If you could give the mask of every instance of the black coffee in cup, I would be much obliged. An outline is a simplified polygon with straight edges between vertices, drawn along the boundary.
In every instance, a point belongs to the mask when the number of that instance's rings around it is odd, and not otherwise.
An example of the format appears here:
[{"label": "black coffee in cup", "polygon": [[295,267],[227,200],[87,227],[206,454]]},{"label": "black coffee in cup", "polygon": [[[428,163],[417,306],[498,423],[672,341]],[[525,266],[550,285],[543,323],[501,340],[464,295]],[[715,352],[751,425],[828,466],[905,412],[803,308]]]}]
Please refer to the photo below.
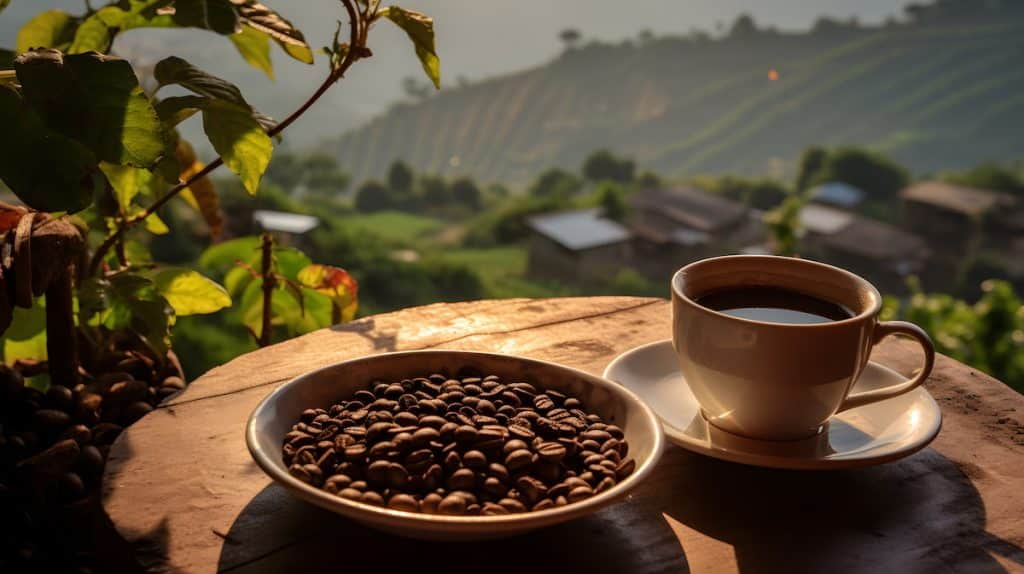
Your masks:
[{"label": "black coffee in cup", "polygon": [[767,286],[744,286],[713,291],[698,297],[695,302],[707,308],[740,318],[772,323],[791,324],[817,324],[843,320],[855,316],[852,312],[838,304],[792,290]]}]

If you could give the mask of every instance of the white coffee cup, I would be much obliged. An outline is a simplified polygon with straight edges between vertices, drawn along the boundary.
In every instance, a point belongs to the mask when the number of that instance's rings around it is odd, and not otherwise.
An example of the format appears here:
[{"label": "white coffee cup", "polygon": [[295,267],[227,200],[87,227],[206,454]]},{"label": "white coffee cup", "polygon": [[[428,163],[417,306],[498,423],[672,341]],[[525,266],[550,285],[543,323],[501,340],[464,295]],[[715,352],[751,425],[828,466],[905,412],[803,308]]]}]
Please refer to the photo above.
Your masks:
[{"label": "white coffee cup", "polygon": [[[787,257],[738,255],[706,259],[683,267],[672,278],[673,344],[683,373],[708,422],[725,431],[756,439],[787,440],[815,436],[834,413],[910,392],[928,378],[934,362],[934,347],[928,335],[918,326],[903,321],[879,322],[882,297],[874,286],[856,274],[822,263]],[[703,306],[696,301],[710,292],[726,289],[768,287],[793,291],[843,306],[853,316],[835,321],[812,324],[773,323],[736,317]],[[915,338],[924,350],[924,366],[912,379],[889,387],[851,394],[852,388],[868,362],[873,345],[893,333]]]}]

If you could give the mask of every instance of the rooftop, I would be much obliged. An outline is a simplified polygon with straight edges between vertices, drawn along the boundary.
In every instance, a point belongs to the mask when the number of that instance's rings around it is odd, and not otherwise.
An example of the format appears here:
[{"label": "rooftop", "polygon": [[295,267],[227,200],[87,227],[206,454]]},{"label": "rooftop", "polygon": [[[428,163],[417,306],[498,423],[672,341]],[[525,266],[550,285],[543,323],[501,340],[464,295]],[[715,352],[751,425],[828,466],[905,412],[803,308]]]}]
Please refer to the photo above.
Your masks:
[{"label": "rooftop", "polygon": [[628,230],[616,222],[601,217],[599,210],[590,209],[533,216],[527,219],[527,225],[536,232],[571,250],[576,251],[627,241],[632,237]]},{"label": "rooftop", "polygon": [[253,218],[263,230],[300,235],[308,232],[320,225],[317,217],[307,215],[267,210],[255,210],[253,213]]},{"label": "rooftop", "polygon": [[742,204],[693,187],[682,187],[669,189],[648,190],[636,193],[629,197],[629,203],[635,209],[653,209],[667,216],[683,226],[697,231],[712,232],[735,223],[747,214],[748,208]]},{"label": "rooftop", "polygon": [[850,185],[843,182],[827,182],[815,188],[811,192],[811,200],[819,202],[829,204],[845,208],[852,208],[862,202],[865,196],[865,192],[859,188]]},{"label": "rooftop", "polygon": [[819,235],[818,239],[824,246],[877,260],[913,260],[926,258],[929,253],[926,242],[916,235],[889,224],[821,205],[809,204],[804,206],[800,213],[801,222],[805,229]]},{"label": "rooftop", "polygon": [[853,216],[846,212],[833,208],[812,203],[804,205],[799,214],[800,222],[803,228],[811,232],[821,234],[832,234],[837,232],[851,223]]},{"label": "rooftop", "polygon": [[1010,196],[997,192],[961,186],[939,181],[925,181],[911,186],[899,192],[904,201],[910,201],[929,204],[947,210],[971,216],[981,215],[988,212],[1000,204],[1007,203],[1011,200]]}]

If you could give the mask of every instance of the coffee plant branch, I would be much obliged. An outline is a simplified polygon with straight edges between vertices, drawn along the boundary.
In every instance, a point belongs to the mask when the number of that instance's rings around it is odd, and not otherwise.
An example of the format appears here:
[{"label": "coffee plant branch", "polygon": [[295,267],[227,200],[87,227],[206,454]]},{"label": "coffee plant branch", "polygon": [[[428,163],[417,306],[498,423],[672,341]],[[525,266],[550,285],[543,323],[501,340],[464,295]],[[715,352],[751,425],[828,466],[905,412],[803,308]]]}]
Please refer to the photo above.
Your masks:
[{"label": "coffee plant branch", "polygon": [[[375,5],[373,13],[355,10],[354,0],[340,0],[348,13],[349,21],[349,45],[344,51],[344,56],[339,63],[332,58],[332,66],[329,74],[315,92],[300,106],[287,117],[266,132],[271,137],[279,135],[312,107],[335,83],[341,79],[349,68],[358,60],[373,55],[366,46],[368,27],[377,16]],[[98,246],[90,262],[89,275],[93,276],[98,273],[100,266],[109,250],[119,243],[127,231],[154,214],[169,201],[196,182],[224,164],[223,157],[217,157],[203,168],[184,180],[180,181],[143,211],[132,217],[122,219],[115,231]]]}]

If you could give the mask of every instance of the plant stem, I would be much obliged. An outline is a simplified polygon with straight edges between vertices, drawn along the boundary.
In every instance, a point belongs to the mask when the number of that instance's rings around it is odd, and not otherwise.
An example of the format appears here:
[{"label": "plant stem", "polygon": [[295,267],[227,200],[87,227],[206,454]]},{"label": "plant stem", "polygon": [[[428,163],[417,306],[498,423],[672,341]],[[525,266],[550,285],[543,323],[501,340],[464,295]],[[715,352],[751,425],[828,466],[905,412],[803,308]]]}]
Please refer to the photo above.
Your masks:
[{"label": "plant stem", "polygon": [[265,347],[271,345],[272,325],[272,300],[273,292],[276,286],[276,279],[273,270],[273,237],[268,233],[263,233],[261,246],[262,258],[261,270],[263,301],[261,333],[258,342],[259,347]]},{"label": "plant stem", "polygon": [[48,367],[52,383],[72,388],[79,382],[77,345],[73,311],[73,274],[72,266],[68,265],[50,283],[45,293],[46,299],[46,322]]},{"label": "plant stem", "polygon": [[[321,85],[303,104],[282,121],[266,132],[271,137],[279,135],[314,105],[346,72],[356,61],[369,55],[366,46],[366,28],[353,4],[353,0],[340,0],[346,9],[350,19],[350,47],[341,63],[337,67],[332,69]],[[142,212],[131,218],[123,220],[122,224],[98,246],[89,265],[89,276],[95,275],[98,271],[105,255],[124,235],[127,231],[154,213],[169,201],[198,180],[208,175],[223,164],[223,157],[218,157],[202,169],[185,180],[178,183]]]}]

